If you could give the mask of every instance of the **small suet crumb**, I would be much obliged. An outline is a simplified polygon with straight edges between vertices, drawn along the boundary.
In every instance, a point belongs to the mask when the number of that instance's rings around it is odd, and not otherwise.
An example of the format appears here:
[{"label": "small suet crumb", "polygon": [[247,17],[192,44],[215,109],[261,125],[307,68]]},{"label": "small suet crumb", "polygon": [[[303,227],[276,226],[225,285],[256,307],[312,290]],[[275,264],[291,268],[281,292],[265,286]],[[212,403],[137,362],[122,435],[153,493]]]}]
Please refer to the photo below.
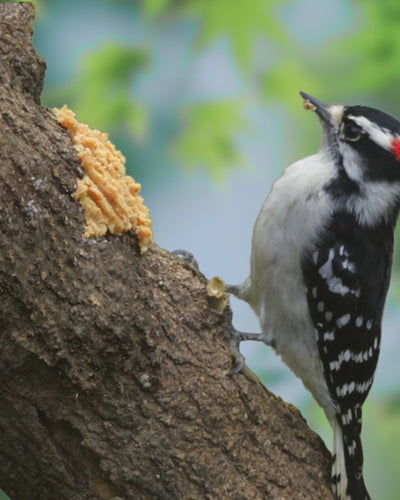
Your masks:
[{"label": "small suet crumb", "polygon": [[208,282],[207,287],[207,293],[213,306],[218,312],[222,313],[229,305],[229,297],[227,293],[226,294],[226,289],[224,281],[219,277],[214,277]]},{"label": "small suet crumb", "polygon": [[211,297],[219,299],[223,297],[225,293],[226,290],[224,281],[219,277],[213,277],[209,282],[208,280],[207,289],[207,294]]},{"label": "small suet crumb", "polygon": [[108,139],[108,134],[95,130],[90,129],[88,125],[78,122],[73,112],[65,106],[60,109],[53,109],[59,123],[69,131],[85,173],[84,177],[78,181],[78,185],[73,197],[79,201],[83,207],[86,221],[85,237],[103,236],[108,231],[114,234],[119,234],[133,229],[137,235],[142,253],[146,251],[152,239],[152,224],[148,208],[144,204],[144,200],[139,194],[141,187],[132,177],[126,175],[125,164],[125,158]]},{"label": "small suet crumb", "polygon": [[305,110],[316,111],[316,109],[317,109],[315,105],[311,103],[308,99],[304,99],[303,106]]}]

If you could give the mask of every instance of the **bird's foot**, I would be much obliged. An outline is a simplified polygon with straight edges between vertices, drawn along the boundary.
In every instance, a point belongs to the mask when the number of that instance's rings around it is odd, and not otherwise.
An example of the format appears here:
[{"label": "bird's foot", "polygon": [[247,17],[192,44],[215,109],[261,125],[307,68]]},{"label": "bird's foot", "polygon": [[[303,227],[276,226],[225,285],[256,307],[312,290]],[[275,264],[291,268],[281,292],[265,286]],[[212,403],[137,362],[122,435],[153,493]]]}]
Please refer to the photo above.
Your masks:
[{"label": "bird's foot", "polygon": [[192,253],[185,250],[179,249],[177,250],[171,252],[171,253],[176,256],[182,259],[183,261],[193,265],[198,269],[199,267],[197,261]]},{"label": "bird's foot", "polygon": [[242,338],[242,332],[238,331],[233,326],[231,329],[231,336],[230,347],[231,353],[235,362],[235,366],[229,373],[229,375],[234,375],[242,371],[245,365],[245,359],[244,355],[240,351],[240,343],[243,339]]}]

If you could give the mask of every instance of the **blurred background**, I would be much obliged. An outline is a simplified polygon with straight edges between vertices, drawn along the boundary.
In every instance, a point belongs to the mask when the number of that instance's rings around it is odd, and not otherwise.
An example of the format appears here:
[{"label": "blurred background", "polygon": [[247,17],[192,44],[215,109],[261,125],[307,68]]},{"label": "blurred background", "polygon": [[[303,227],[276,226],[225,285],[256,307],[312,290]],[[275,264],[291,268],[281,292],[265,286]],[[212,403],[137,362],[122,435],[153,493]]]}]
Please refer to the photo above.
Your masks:
[{"label": "blurred background", "polygon": [[[182,248],[194,252],[202,272],[209,278],[216,275],[233,284],[241,282],[248,275],[252,228],[260,207],[272,184],[286,165],[317,150],[320,142],[320,127],[315,115],[304,112],[298,92],[302,90],[328,103],[361,104],[375,106],[400,118],[400,2],[396,0],[335,0],[248,0],[244,2],[229,0],[82,0],[78,2],[41,0],[37,3],[37,18],[34,42],[38,52],[46,58],[48,67],[43,102],[48,107],[67,105],[76,112],[78,119],[110,134],[110,138],[126,156],[128,173],[142,184],[142,193],[152,215],[156,244],[169,250]],[[375,382],[364,409],[365,478],[372,497],[381,500],[397,500],[400,496],[400,373],[397,365],[400,354],[400,255],[398,251],[384,322],[382,352]],[[309,425],[321,435],[331,450],[331,431],[322,413],[301,384],[268,347],[247,341],[242,346],[248,365],[259,375],[270,390],[300,408]],[[247,331],[259,331],[258,321],[247,306],[232,299],[235,327]],[[9,498],[0,492],[0,500]]]}]

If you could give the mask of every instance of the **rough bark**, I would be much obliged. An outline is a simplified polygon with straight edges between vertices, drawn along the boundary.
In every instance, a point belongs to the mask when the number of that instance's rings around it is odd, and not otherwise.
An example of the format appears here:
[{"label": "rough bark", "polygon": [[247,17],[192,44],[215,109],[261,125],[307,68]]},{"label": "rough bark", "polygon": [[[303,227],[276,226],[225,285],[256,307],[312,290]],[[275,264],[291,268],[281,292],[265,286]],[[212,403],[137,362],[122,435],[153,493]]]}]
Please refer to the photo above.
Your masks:
[{"label": "rough bark", "polygon": [[128,499],[329,499],[330,456],[320,439],[308,429],[298,410],[271,394],[249,370],[234,377],[227,376],[232,362],[229,350],[230,310],[220,313],[206,294],[206,279],[197,270],[154,245],[141,256],[134,233],[91,239],[84,239],[84,217],[79,203],[71,197],[83,172],[67,132],[60,127],[53,114],[39,103],[46,65],[32,47],[33,5],[29,3],[0,3],[0,457],[0,487],[13,499]]}]

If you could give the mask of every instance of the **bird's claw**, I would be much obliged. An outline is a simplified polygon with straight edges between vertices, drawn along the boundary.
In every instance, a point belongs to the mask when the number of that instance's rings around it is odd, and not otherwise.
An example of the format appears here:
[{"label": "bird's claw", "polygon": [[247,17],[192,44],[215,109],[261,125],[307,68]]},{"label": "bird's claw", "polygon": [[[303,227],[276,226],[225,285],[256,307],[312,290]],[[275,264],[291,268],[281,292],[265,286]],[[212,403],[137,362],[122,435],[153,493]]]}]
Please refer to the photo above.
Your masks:
[{"label": "bird's claw", "polygon": [[179,249],[177,250],[171,252],[171,253],[176,256],[182,259],[183,261],[193,265],[198,269],[199,267],[197,261],[192,253],[185,250]]},{"label": "bird's claw", "polygon": [[234,368],[229,372],[229,375],[232,376],[242,371],[245,365],[245,359],[244,355],[240,351],[241,333],[236,330],[237,329],[231,328],[231,336],[230,347],[231,353],[234,359],[236,364]]}]

